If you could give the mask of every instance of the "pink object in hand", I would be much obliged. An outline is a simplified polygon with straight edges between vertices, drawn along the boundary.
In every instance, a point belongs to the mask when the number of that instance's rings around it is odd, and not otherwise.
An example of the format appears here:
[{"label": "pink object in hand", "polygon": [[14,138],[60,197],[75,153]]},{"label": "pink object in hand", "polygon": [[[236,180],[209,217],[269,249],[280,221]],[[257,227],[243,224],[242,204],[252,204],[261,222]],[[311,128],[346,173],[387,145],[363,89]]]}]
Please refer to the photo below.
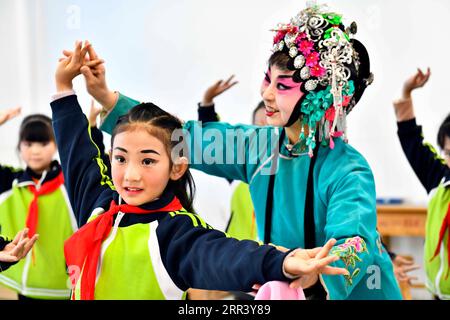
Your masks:
[{"label": "pink object in hand", "polygon": [[264,284],[258,291],[255,297],[255,300],[305,300],[303,289],[301,288],[296,289],[290,288],[288,282],[275,281],[271,281]]}]

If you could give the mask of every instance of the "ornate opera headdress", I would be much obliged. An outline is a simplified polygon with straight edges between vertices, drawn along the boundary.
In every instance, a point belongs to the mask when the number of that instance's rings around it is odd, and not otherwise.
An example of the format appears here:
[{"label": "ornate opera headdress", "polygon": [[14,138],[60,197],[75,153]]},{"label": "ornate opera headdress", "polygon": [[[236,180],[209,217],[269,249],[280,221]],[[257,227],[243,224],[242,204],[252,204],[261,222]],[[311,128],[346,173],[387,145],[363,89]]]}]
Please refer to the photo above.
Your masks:
[{"label": "ornate opera headdress", "polygon": [[[279,24],[273,31],[277,32],[274,38],[273,55],[283,53],[289,56],[287,68],[294,71],[293,80],[302,83],[301,90],[305,93],[296,106],[286,126],[290,126],[302,116],[302,131],[300,135],[299,143],[294,146],[293,154],[298,154],[307,150],[311,157],[317,142],[334,147],[333,138],[341,137],[347,142],[345,117],[353,108],[359,100],[366,87],[373,82],[373,75],[370,71],[370,61],[365,47],[357,40],[350,38],[358,31],[355,21],[346,29],[342,23],[342,15],[329,11],[326,5],[311,5],[291,19],[289,24]],[[303,129],[306,124],[309,128],[309,134],[306,138]]]}]

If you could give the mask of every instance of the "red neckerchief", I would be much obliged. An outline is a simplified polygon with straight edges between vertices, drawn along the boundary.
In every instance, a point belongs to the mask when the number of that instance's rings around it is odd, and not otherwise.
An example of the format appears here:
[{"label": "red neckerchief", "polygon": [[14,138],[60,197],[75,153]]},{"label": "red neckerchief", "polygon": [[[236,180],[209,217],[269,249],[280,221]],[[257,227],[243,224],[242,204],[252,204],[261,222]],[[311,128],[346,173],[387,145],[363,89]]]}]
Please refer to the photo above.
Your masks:
[{"label": "red neckerchief", "polygon": [[35,185],[30,185],[29,189],[33,194],[33,199],[29,207],[28,215],[26,221],[26,226],[29,230],[28,235],[29,238],[32,238],[36,233],[38,221],[38,197],[44,195],[49,194],[53,192],[59,188],[64,182],[64,177],[61,171],[57,177],[49,181],[43,183],[41,187],[37,190]]}]

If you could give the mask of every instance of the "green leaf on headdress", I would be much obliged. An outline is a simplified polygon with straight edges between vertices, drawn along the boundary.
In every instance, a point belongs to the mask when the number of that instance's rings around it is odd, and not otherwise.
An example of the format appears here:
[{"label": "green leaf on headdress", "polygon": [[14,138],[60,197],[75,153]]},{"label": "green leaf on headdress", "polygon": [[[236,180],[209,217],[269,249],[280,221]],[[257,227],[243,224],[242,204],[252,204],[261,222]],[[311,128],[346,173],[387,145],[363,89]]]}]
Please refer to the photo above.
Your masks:
[{"label": "green leaf on headdress", "polygon": [[342,19],[342,15],[341,15],[334,13],[325,13],[327,14],[322,14],[322,17],[326,20],[331,24],[335,25],[339,25],[341,23]]},{"label": "green leaf on headdress", "polygon": [[[331,38],[331,32],[337,27],[332,27],[328,29],[327,29],[324,34],[324,39],[328,39]],[[350,38],[347,33],[343,32],[339,32],[344,35],[345,39],[348,41],[350,41]],[[337,40],[340,40],[340,38],[341,37],[337,36]]]},{"label": "green leaf on headdress", "polygon": [[331,33],[334,29],[333,27],[328,29],[327,29],[324,34],[324,39],[329,39],[331,37]]}]

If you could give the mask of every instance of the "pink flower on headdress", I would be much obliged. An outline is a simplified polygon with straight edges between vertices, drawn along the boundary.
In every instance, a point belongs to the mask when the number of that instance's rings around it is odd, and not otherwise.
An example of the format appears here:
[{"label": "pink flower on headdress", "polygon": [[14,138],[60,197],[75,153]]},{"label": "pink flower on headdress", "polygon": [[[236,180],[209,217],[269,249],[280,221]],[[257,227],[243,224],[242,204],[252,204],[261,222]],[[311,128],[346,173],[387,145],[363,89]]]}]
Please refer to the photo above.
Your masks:
[{"label": "pink flower on headdress", "polygon": [[314,44],[312,41],[305,40],[301,40],[299,44],[299,49],[305,56],[307,55],[313,50]]},{"label": "pink flower on headdress", "polygon": [[284,39],[286,32],[287,31],[281,30],[279,31],[278,31],[274,38],[274,39],[273,43],[276,44],[282,40]]},{"label": "pink flower on headdress", "polygon": [[307,37],[305,32],[302,32],[297,36],[296,41],[297,47],[301,41]]},{"label": "pink flower on headdress", "polygon": [[313,67],[317,65],[319,60],[319,53],[314,51],[313,52],[309,54],[306,58],[306,66],[311,67]]},{"label": "pink flower on headdress", "polygon": [[317,78],[324,76],[326,73],[326,69],[320,66],[321,65],[317,65],[310,68],[310,72],[311,76],[315,77],[319,77]]}]

